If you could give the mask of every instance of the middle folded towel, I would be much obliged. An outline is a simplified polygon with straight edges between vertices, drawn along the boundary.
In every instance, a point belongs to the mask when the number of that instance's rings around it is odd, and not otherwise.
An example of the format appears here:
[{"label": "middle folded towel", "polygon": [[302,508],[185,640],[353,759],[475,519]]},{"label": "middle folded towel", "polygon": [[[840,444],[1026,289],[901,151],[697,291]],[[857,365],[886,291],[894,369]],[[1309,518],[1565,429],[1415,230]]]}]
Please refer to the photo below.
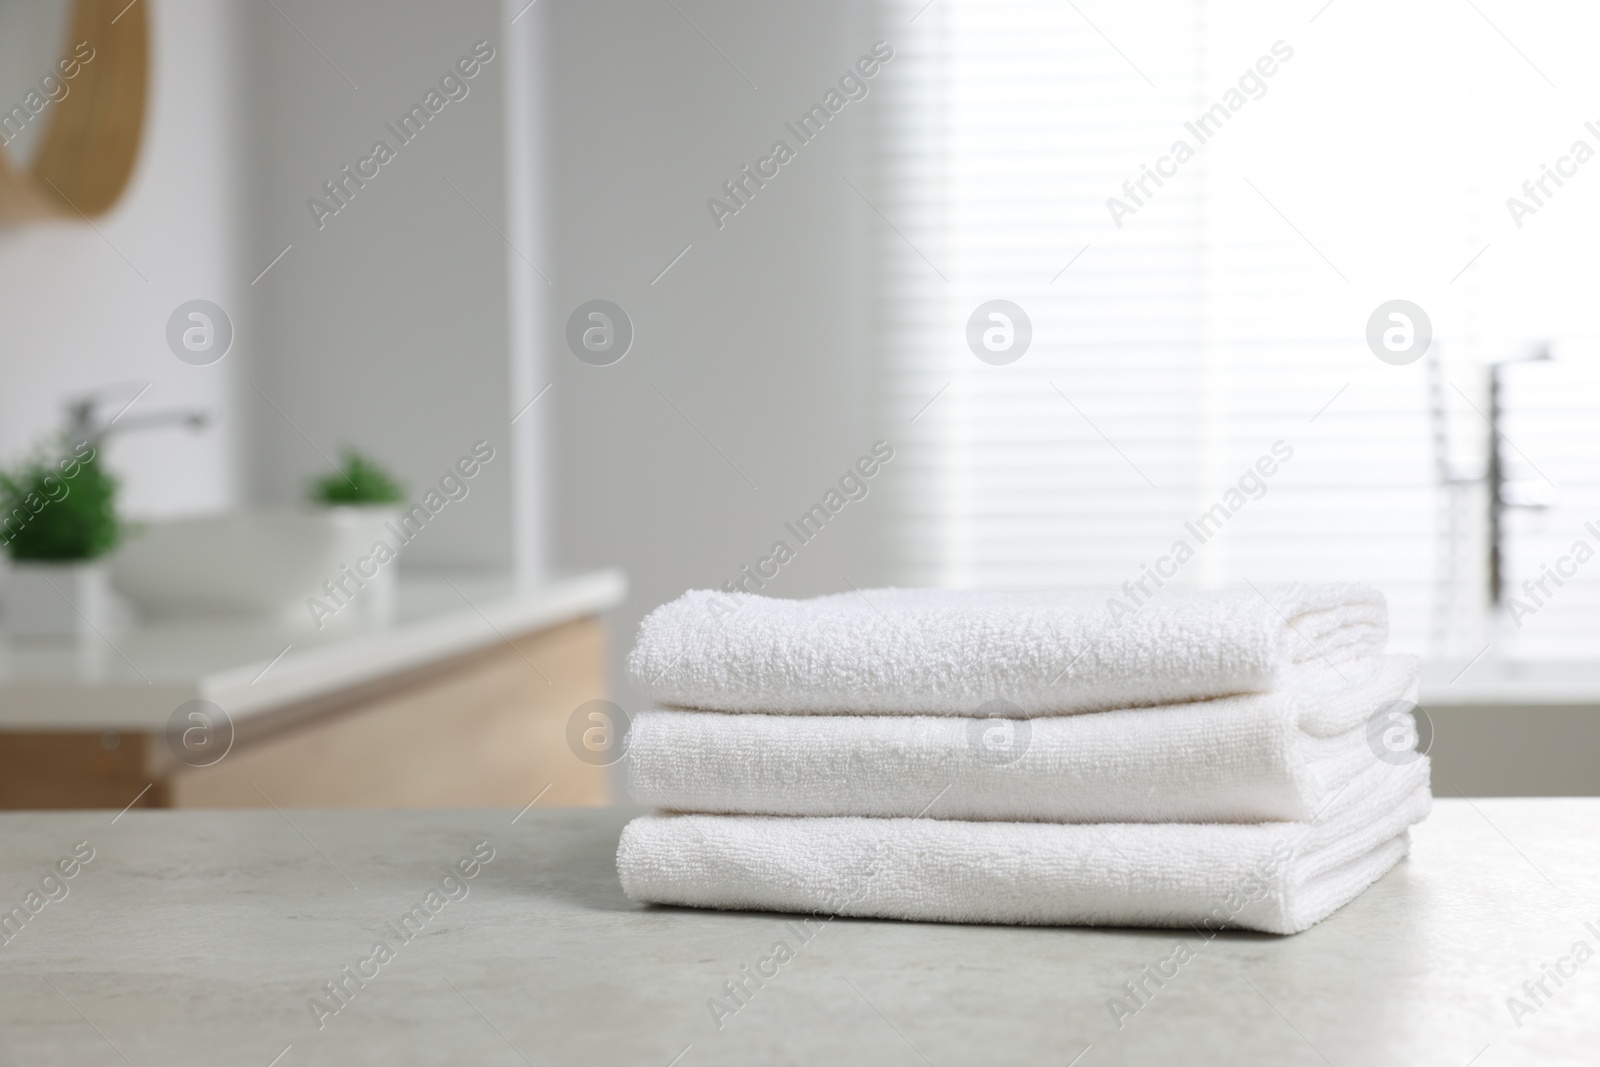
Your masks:
[{"label": "middle folded towel", "polygon": [[938,819],[1062,822],[1304,822],[1333,816],[1355,798],[1340,795],[1357,774],[1379,760],[1368,726],[1377,713],[1384,732],[1399,724],[1417,698],[1419,666],[1415,656],[1385,656],[1361,684],[1301,684],[1293,689],[1197,702],[1068,716],[1002,720],[932,716],[731,714],[663,709],[638,713],[629,732],[630,796],[660,809],[711,813],[822,816],[928,817]]}]

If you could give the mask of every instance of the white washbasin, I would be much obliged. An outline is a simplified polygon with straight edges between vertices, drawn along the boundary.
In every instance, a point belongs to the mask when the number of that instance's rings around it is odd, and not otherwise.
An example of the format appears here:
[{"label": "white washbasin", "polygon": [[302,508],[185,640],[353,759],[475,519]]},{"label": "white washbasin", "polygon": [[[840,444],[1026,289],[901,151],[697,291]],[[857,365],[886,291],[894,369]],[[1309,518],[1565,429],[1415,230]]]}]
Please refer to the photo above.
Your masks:
[{"label": "white washbasin", "polygon": [[267,619],[290,626],[318,628],[306,601],[314,596],[338,611],[322,623],[385,622],[393,615],[395,562],[379,568],[375,577],[363,578],[364,589],[346,579],[347,605],[324,592],[324,582],[343,580],[346,565],[354,571],[362,557],[368,557],[376,540],[396,548],[397,538],[383,527],[396,513],[388,508],[341,507],[315,511],[253,510],[141,523],[111,559],[112,584],[144,615],[157,618],[248,617]]}]

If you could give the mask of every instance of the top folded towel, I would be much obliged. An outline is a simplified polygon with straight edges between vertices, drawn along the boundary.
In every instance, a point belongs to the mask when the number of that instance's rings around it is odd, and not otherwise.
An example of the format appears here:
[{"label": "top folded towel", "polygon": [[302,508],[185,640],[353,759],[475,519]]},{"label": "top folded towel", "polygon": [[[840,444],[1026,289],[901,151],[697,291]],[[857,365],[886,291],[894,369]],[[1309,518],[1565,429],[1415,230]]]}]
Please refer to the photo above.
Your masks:
[{"label": "top folded towel", "polygon": [[971,714],[991,700],[1007,700],[1016,710],[985,709],[989,714],[1038,716],[1172,703],[1281,688],[1302,677],[1327,677],[1357,684],[1374,672],[1388,635],[1383,594],[1365,585],[1297,584],[1208,591],[1166,589],[1136,611],[1112,612],[1102,591],[1003,592],[876,588],[797,601],[696,589],[655,610],[643,621],[627,666],[637,687],[658,703],[725,712],[840,714]]}]

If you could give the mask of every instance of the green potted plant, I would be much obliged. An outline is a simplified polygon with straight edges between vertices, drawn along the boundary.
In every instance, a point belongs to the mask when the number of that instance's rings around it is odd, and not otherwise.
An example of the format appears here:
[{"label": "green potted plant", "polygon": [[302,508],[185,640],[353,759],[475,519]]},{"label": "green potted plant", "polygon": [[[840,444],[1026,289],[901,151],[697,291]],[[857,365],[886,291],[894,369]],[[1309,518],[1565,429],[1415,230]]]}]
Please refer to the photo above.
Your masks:
[{"label": "green potted plant", "polygon": [[379,463],[357,450],[347,446],[342,450],[340,470],[314,480],[309,491],[312,504],[323,506],[397,506],[404,500],[403,485]]},{"label": "green potted plant", "polygon": [[36,452],[12,469],[0,471],[0,540],[12,564],[6,587],[5,606],[6,629],[11,635],[29,637],[71,637],[105,628],[109,620],[111,600],[109,574],[104,557],[118,544],[126,530],[116,513],[117,481],[102,465],[96,451],[89,441]]},{"label": "green potted plant", "polygon": [[381,626],[393,621],[397,605],[397,577],[393,557],[402,546],[388,535],[387,526],[399,517],[405,497],[404,484],[379,462],[352,446],[342,448],[339,469],[311,482],[308,493],[311,506],[328,510],[332,519],[359,547],[375,549],[381,540],[392,552],[369,552],[351,563],[355,578],[363,583],[350,603],[356,606],[357,617]]}]

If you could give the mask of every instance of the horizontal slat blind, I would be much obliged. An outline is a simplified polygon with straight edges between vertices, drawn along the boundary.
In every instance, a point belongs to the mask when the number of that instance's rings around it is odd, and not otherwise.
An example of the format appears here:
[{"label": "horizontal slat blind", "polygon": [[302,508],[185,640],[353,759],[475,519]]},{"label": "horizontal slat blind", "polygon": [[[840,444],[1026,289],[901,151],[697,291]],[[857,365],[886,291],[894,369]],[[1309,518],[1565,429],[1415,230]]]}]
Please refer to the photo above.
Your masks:
[{"label": "horizontal slat blind", "polygon": [[[1192,500],[1200,416],[1189,402],[1200,383],[1192,356],[1200,312],[1194,190],[1177,195],[1127,240],[1109,241],[1103,202],[1147,148],[1171,135],[1170,114],[1188,102],[1195,72],[1195,13],[1186,5],[1164,4],[1161,18],[1148,19],[1138,66],[1164,88],[1155,91],[1070,5],[1039,2],[934,4],[896,45],[904,62],[887,109],[902,125],[884,137],[881,182],[905,241],[887,232],[887,342],[891,406],[908,440],[900,545],[906,580],[961,585],[1083,584],[1120,578],[1166,547]],[[1032,319],[1033,341],[1025,357],[1007,367],[984,364],[965,346],[965,321],[979,303],[993,299],[1013,300]],[[902,5],[887,21],[904,26],[918,5]]]},{"label": "horizontal slat blind", "polygon": [[[1483,486],[1443,487],[1440,469],[1481,473],[1487,432],[1484,364],[1538,337],[1558,337],[1556,362],[1508,368],[1506,435],[1560,488],[1553,509],[1509,517],[1513,581],[1566,552],[1587,518],[1600,519],[1600,379],[1593,354],[1600,279],[1588,239],[1569,231],[1552,206],[1546,233],[1530,238],[1510,223],[1503,200],[1584,131],[1575,113],[1505,40],[1512,30],[1574,85],[1591,74],[1573,38],[1593,39],[1597,16],[1577,4],[1559,4],[1560,18],[1486,26],[1483,16],[1432,2],[1383,13],[1249,2],[1061,3],[1038,0],[882,0],[886,31],[898,54],[882,103],[875,188],[879,190],[885,405],[904,442],[895,534],[901,581],[962,586],[1123,585],[1183,538],[1198,552],[1173,581],[1187,586],[1325,578],[1373,581],[1390,595],[1397,646],[1437,656],[1470,656],[1493,637],[1505,655],[1587,657],[1600,647],[1600,559],[1520,628],[1491,625],[1486,607]],[[1429,311],[1438,338],[1431,359],[1400,368],[1377,361],[1363,339],[1367,316],[1388,298],[1412,299]],[[1016,302],[1032,318],[1033,345],[1017,363],[992,367],[967,349],[966,319],[982,301]],[[1187,528],[1281,440],[1294,454],[1204,545]],[[1105,203],[1183,137],[1198,152],[1116,227]],[[1203,146],[1189,127],[1282,42],[1272,76],[1248,80],[1245,103]],[[1584,204],[1574,190],[1569,217],[1591,222],[1600,197],[1600,162]]]}]

